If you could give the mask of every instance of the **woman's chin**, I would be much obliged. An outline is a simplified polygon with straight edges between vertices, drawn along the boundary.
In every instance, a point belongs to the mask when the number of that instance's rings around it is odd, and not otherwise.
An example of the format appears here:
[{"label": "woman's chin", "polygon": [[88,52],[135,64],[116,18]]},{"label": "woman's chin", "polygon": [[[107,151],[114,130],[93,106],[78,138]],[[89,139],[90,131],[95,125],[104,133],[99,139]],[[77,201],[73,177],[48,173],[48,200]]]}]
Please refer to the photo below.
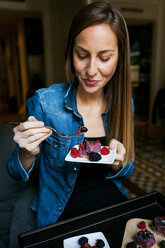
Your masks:
[{"label": "woman's chin", "polygon": [[91,86],[89,87],[84,87],[84,91],[89,94],[94,94],[98,92],[99,90],[99,88],[95,86]]}]

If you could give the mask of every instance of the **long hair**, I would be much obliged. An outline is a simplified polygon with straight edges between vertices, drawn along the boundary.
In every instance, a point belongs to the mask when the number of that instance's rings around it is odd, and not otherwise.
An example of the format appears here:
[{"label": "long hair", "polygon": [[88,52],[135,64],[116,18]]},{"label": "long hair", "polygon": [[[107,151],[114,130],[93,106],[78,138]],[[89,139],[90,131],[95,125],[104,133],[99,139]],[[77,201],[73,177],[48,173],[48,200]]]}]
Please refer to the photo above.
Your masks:
[{"label": "long hair", "polygon": [[79,11],[73,20],[69,32],[67,45],[65,57],[65,67],[67,79],[70,82],[76,79],[74,70],[73,61],[73,53],[74,43],[75,39],[79,33],[87,27],[104,23],[109,24],[111,28],[115,34],[117,38],[118,49],[119,53],[118,64],[115,72],[113,76],[107,84],[104,89],[105,95],[107,102],[108,109],[110,110],[107,120],[108,124],[107,137],[107,142],[114,138],[120,141],[126,147],[126,152],[125,161],[122,163],[125,164],[134,160],[134,145],[133,122],[133,114],[132,93],[132,89],[130,77],[130,60],[129,39],[127,26],[125,20],[118,9],[108,3],[102,1],[98,1],[87,5]]}]

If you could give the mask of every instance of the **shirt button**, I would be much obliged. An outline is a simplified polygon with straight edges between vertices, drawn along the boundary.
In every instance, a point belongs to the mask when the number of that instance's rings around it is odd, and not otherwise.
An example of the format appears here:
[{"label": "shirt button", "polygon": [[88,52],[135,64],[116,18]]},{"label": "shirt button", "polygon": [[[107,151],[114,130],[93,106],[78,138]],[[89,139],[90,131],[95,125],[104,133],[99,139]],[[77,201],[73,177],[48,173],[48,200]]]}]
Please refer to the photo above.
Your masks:
[{"label": "shirt button", "polygon": [[56,145],[58,144],[54,145],[54,148],[57,148],[58,145]]},{"label": "shirt button", "polygon": [[72,190],[71,186],[69,189],[68,187],[68,191],[71,191]]},{"label": "shirt button", "polygon": [[27,181],[28,181],[29,177],[27,175],[24,180]]},{"label": "shirt button", "polygon": [[59,208],[60,212],[62,209],[61,205]]},{"label": "shirt button", "polygon": [[77,171],[77,169],[78,168],[74,167],[74,171]]}]

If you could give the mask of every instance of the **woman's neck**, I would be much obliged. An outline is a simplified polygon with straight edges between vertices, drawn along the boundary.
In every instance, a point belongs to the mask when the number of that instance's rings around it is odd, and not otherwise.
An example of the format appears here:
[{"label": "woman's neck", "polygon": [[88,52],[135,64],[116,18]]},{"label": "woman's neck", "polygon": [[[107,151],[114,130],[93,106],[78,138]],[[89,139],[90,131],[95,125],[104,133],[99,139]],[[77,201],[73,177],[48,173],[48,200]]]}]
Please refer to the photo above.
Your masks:
[{"label": "woman's neck", "polygon": [[95,93],[94,94],[90,94],[84,91],[85,90],[81,87],[80,83],[77,89],[77,103],[79,106],[83,106],[82,105],[87,108],[93,108],[97,109],[95,108],[100,108],[100,111],[103,112],[105,111],[106,107],[106,103],[104,95],[104,91],[103,90]]}]

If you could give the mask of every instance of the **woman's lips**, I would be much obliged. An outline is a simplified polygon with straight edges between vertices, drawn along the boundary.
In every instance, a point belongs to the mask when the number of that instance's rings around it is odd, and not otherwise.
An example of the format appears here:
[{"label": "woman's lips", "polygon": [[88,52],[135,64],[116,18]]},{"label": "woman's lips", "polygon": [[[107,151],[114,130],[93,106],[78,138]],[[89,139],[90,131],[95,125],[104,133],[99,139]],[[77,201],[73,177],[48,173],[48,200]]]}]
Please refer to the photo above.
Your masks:
[{"label": "woman's lips", "polygon": [[86,84],[94,86],[92,85],[94,85],[98,84],[99,80],[88,80],[86,79],[84,80]]}]

